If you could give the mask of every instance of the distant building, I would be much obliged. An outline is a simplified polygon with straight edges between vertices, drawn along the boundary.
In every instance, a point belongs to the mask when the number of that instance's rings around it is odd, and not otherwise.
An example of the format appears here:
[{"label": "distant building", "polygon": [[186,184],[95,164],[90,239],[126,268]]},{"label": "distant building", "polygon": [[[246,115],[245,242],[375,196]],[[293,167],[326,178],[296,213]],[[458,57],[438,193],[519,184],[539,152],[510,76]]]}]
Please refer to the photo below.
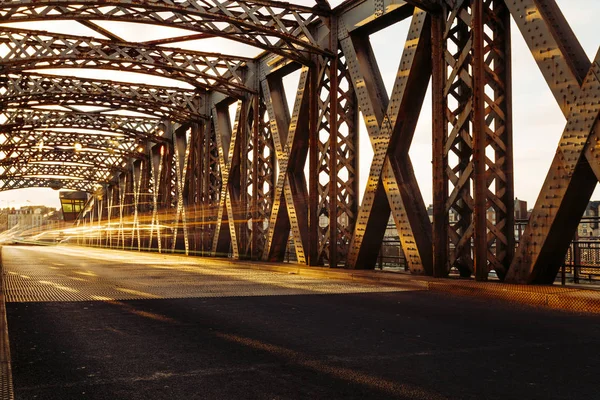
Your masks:
[{"label": "distant building", "polygon": [[11,210],[8,215],[8,224],[7,228],[10,229],[16,227],[20,230],[27,230],[32,229],[41,228],[43,224],[43,212],[42,208],[34,208],[28,207],[26,208],[22,208],[19,210]]},{"label": "distant building", "polygon": [[516,220],[524,220],[528,219],[529,215],[527,208],[527,201],[521,200],[517,198],[515,198],[514,207],[514,215]]},{"label": "distant building", "polygon": [[578,228],[578,233],[579,237],[600,237],[600,229],[599,218],[600,214],[599,210],[600,206],[600,201],[590,201],[587,206],[585,211],[581,222]]},{"label": "distant building", "polygon": [[24,231],[34,229],[51,229],[60,226],[62,223],[62,213],[56,209],[44,206],[26,206],[19,209],[8,209],[8,208],[0,210],[0,232],[2,232],[15,227],[20,231]]}]

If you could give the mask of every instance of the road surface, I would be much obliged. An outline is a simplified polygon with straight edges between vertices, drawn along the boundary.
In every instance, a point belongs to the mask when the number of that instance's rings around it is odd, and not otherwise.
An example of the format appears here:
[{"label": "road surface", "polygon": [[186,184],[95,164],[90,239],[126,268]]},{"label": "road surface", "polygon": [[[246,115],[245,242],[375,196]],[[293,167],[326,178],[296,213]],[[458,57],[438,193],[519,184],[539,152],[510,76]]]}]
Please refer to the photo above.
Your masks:
[{"label": "road surface", "polygon": [[14,386],[17,399],[440,399],[591,399],[600,397],[597,380],[600,363],[600,326],[598,317],[568,314],[405,288],[379,286],[236,268],[211,260],[71,247],[35,247],[15,246],[2,249]]}]

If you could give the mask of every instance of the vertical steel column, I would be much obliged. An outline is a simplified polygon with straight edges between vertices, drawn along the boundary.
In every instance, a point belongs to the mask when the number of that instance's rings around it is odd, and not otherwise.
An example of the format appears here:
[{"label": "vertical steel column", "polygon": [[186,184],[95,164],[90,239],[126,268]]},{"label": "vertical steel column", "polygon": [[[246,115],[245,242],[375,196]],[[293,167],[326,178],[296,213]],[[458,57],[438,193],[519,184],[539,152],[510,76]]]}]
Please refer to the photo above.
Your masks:
[{"label": "vertical steel column", "polygon": [[118,178],[119,198],[119,231],[119,240],[121,249],[125,249],[125,243],[124,220],[125,206],[127,186],[127,174],[121,174]]},{"label": "vertical steel column", "polygon": [[140,233],[139,210],[139,202],[141,191],[142,176],[141,171],[141,160],[136,160],[132,165],[133,199],[133,221],[131,237],[131,248],[135,247],[134,243],[137,238],[137,247],[138,251],[141,251],[141,237]]},{"label": "vertical steel column", "polygon": [[115,186],[111,184],[107,188],[107,244],[109,248],[113,248],[113,244],[112,235],[113,229],[111,221],[112,214],[114,206],[115,192]]},{"label": "vertical steel column", "polygon": [[252,188],[250,212],[252,222],[251,225],[251,232],[249,257],[254,260],[259,258],[261,245],[260,240],[260,234],[262,222],[259,207],[259,193],[262,189],[259,185],[259,170],[262,150],[259,146],[259,138],[261,125],[259,108],[260,100],[260,94],[256,94],[252,96],[252,121],[251,140],[248,140],[252,150],[251,163],[247,173],[249,178],[248,187]]},{"label": "vertical steel column", "polygon": [[102,195],[96,195],[95,202],[95,207],[94,207],[97,214],[97,227],[96,231],[98,236],[97,237],[96,244],[97,248],[102,246],[102,221],[103,203],[103,199]]},{"label": "vertical steel column", "polygon": [[196,253],[201,250],[200,235],[199,217],[202,198],[203,182],[202,178],[203,148],[203,125],[197,122],[191,124],[189,163],[187,168],[188,182],[187,198],[188,224],[188,228],[190,239],[190,251]]},{"label": "vertical steel column", "polygon": [[456,267],[462,276],[470,276],[473,270],[473,263],[471,251],[474,228],[472,219],[474,203],[471,193],[471,182],[474,166],[472,161],[473,141],[470,128],[473,106],[471,64],[472,41],[470,27],[471,17],[468,0],[449,5],[444,2],[443,11],[435,16],[434,33],[434,50],[433,107],[434,129],[433,133],[434,215],[434,275],[440,277],[447,276],[451,267]]},{"label": "vertical steel column", "polygon": [[487,264],[487,255],[488,251],[487,240],[487,207],[486,196],[487,192],[486,175],[486,135],[484,78],[485,74],[484,47],[484,35],[483,0],[471,0],[471,23],[472,57],[471,65],[472,85],[472,108],[471,125],[473,168],[473,244],[474,268],[475,278],[480,281],[487,280],[489,270]]},{"label": "vertical steel column", "polygon": [[[329,108],[328,122],[329,130],[328,149],[323,149],[323,152],[327,152],[329,156],[328,169],[329,173],[328,192],[328,229],[329,237],[324,240],[328,240],[328,244],[327,257],[329,266],[335,268],[340,262],[340,249],[343,245],[343,237],[339,234],[338,219],[341,216],[338,210],[339,201],[338,196],[339,187],[338,183],[338,179],[342,180],[340,176],[341,171],[338,167],[338,158],[339,146],[338,139],[340,132],[338,121],[338,109],[340,108],[338,95],[339,85],[339,76],[338,74],[339,62],[337,22],[337,17],[330,28],[330,48],[337,53],[336,56],[329,60],[327,75],[329,82],[328,104]],[[349,202],[354,199],[348,198]]]},{"label": "vertical steel column", "polygon": [[319,256],[319,184],[319,157],[320,153],[319,144],[320,115],[319,108],[319,98],[322,81],[325,71],[325,63],[320,61],[318,56],[313,56],[313,64],[309,69],[308,98],[308,159],[308,238],[307,236],[306,261],[307,265],[318,265],[322,263]]},{"label": "vertical steel column", "polygon": [[486,250],[486,265],[476,265],[477,280],[486,280],[490,270],[494,270],[500,279],[504,279],[514,256],[515,243],[514,228],[514,189],[512,127],[512,94],[510,16],[504,0],[485,0],[482,5],[482,25],[480,34],[482,43],[483,78],[482,87],[477,89],[477,94],[483,98],[483,111],[482,118],[485,149],[482,153],[483,160],[477,161],[484,164],[485,176],[483,193],[486,197],[486,209],[480,211],[485,217],[485,228],[477,228],[476,232],[486,233],[485,240],[482,244]]},{"label": "vertical steel column", "polygon": [[469,2],[445,2],[442,13],[435,16],[432,30],[434,66],[433,90],[434,134],[433,138],[434,164],[434,270],[436,276],[446,276],[451,267],[456,267],[462,276],[470,276],[474,270],[477,280],[486,280],[492,268],[503,278],[513,257],[514,247],[514,191],[513,187],[510,53],[510,20],[504,2],[493,0],[472,0]]},{"label": "vertical steel column", "polygon": [[254,131],[255,155],[253,159],[253,173],[256,177],[254,181],[253,190],[253,195],[257,203],[253,206],[256,218],[256,222],[253,226],[253,259],[260,259],[265,250],[265,245],[269,229],[270,217],[274,199],[275,177],[275,147],[269,119],[265,102],[264,96],[261,91],[256,100],[258,103],[256,111],[257,117],[254,127]]},{"label": "vertical steel column", "polygon": [[184,199],[184,191],[186,187],[187,177],[187,169],[190,151],[188,133],[188,128],[175,132],[174,137],[173,136],[174,146],[175,175],[176,183],[177,201],[173,231],[172,253],[176,250],[178,241],[178,231],[180,220],[182,225],[184,245],[185,254],[189,256],[189,243],[186,210],[186,205]]},{"label": "vertical steel column", "polygon": [[162,160],[164,155],[164,145],[155,145],[151,150],[151,155],[152,187],[152,199],[153,203],[149,243],[149,248],[153,249],[153,237],[154,231],[156,231],[157,241],[156,248],[160,254],[162,251],[161,232],[159,206],[160,206],[159,199],[159,193],[161,185],[161,181],[163,164]]},{"label": "vertical steel column", "polygon": [[336,179],[330,179],[329,193],[335,197],[330,200],[329,216],[333,215],[335,228],[330,227],[330,240],[336,241],[336,262],[329,261],[331,266],[347,265],[347,258],[358,214],[359,172],[358,157],[359,153],[358,138],[359,122],[358,102],[348,67],[346,58],[339,47],[335,59],[336,69],[330,68],[334,77],[330,77],[330,136],[334,134],[336,152],[330,159],[330,174]]}]

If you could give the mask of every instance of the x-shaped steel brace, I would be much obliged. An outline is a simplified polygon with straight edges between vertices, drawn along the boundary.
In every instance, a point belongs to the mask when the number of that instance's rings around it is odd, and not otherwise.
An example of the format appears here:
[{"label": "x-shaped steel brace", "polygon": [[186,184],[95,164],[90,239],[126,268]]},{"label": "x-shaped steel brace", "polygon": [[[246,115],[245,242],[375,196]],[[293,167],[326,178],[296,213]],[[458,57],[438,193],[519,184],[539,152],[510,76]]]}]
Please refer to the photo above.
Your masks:
[{"label": "x-shaped steel brace", "polygon": [[186,186],[187,167],[189,158],[188,143],[186,135],[187,127],[182,127],[180,131],[175,132],[173,139],[176,175],[177,205],[175,216],[175,221],[173,227],[173,232],[172,251],[175,251],[177,243],[179,224],[180,220],[182,225],[185,253],[187,256],[189,253],[189,242],[187,222],[186,209],[184,201],[184,193]]},{"label": "x-shaped steel brace", "polygon": [[158,209],[159,205],[159,193],[161,186],[161,180],[163,168],[164,150],[163,145],[155,145],[151,150],[151,163],[152,185],[152,199],[153,203],[151,223],[149,239],[149,247],[152,247],[152,244],[154,235],[154,231],[156,228],[157,242],[157,249],[160,254],[162,251],[161,231],[160,220]]},{"label": "x-shaped steel brace", "polygon": [[141,172],[141,160],[134,161],[132,166],[133,192],[133,202],[134,210],[133,221],[133,225],[131,237],[132,241],[132,248],[136,238],[138,250],[141,250],[141,246],[140,227],[138,210],[139,208],[139,202],[141,190],[142,175]]},{"label": "x-shaped steel brace", "polygon": [[274,141],[279,169],[266,244],[262,260],[275,261],[283,261],[290,230],[293,236],[298,263],[306,264],[308,259],[306,252],[309,248],[308,239],[308,193],[306,180],[303,169],[307,158],[309,143],[308,131],[310,122],[309,111],[310,96],[309,83],[310,69],[304,66],[301,71],[294,107],[291,117],[288,109],[281,78],[267,78],[262,81],[262,87]]},{"label": "x-shaped steel brace", "polygon": [[353,268],[373,268],[380,247],[391,211],[394,218],[404,252],[411,272],[432,274],[431,227],[412,167],[408,152],[431,73],[430,21],[426,12],[416,9],[413,18],[390,100],[389,101],[369,43],[359,38],[352,38],[340,28],[340,42],[348,64],[350,72],[374,151],[367,187],[360,207],[348,258],[348,265]]},{"label": "x-shaped steel brace", "polygon": [[597,149],[600,141],[600,124],[598,120],[600,109],[600,52],[589,69],[589,60],[554,2],[549,0],[541,4],[536,0],[527,0],[526,13],[510,1],[507,4],[560,107],[568,121],[549,171],[508,274],[505,280],[523,283],[553,283],[569,243],[576,231],[579,221],[600,178],[600,163]]},{"label": "x-shaped steel brace", "polygon": [[224,255],[228,254],[230,239],[234,259],[238,259],[240,254],[240,245],[237,233],[237,229],[239,218],[236,218],[236,213],[239,209],[240,193],[240,179],[241,147],[238,142],[244,134],[243,130],[245,125],[246,109],[248,105],[246,101],[238,100],[235,120],[233,128],[231,127],[228,108],[227,104],[220,104],[212,108],[213,123],[215,128],[221,173],[222,184],[219,205],[217,212],[217,222],[213,238],[212,251],[213,255]]}]

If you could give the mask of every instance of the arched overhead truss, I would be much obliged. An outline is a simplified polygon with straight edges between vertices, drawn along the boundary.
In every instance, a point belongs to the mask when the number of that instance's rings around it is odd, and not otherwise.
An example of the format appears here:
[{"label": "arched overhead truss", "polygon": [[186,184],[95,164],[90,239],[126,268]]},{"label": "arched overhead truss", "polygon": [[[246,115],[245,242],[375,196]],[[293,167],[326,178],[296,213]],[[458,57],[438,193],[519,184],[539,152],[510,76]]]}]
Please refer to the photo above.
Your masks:
[{"label": "arched overhead truss", "polygon": [[58,178],[34,176],[6,176],[0,179],[0,192],[12,190],[36,187],[39,188],[50,188],[55,190],[64,189],[87,192],[92,193],[102,186],[102,183],[90,181],[82,179],[75,179],[68,177],[62,177]]},{"label": "arched overhead truss", "polygon": [[191,51],[172,48],[131,43],[116,43],[108,40],[38,31],[0,27],[0,73],[14,73],[30,70],[56,68],[87,68],[134,72],[178,80],[202,89],[222,92],[235,98],[253,90],[244,83],[244,71],[253,59],[217,54]]},{"label": "arched overhead truss", "polygon": [[110,183],[112,180],[113,171],[106,169],[100,169],[93,166],[44,164],[16,164],[10,166],[0,167],[0,181],[13,181],[22,178],[31,178],[53,180],[66,180],[70,179],[77,180],[82,180],[96,184]]},{"label": "arched overhead truss", "polygon": [[0,22],[61,20],[70,19],[82,21],[113,20],[152,24],[179,28],[200,33],[199,37],[218,36],[244,43],[301,62],[309,62],[311,53],[325,55],[326,51],[311,31],[311,25],[320,22],[319,15],[326,16],[330,14],[329,7],[305,7],[292,4],[267,0],[247,1],[194,0],[177,2],[166,0],[143,2],[127,0],[112,0],[104,1],[84,0],[74,1],[30,0],[24,1],[6,0],[0,2]]},{"label": "arched overhead truss", "polygon": [[101,151],[111,155],[118,155],[129,158],[137,158],[146,153],[146,140],[119,134],[107,134],[89,133],[77,131],[72,131],[26,130],[24,131],[14,131],[9,135],[2,136],[3,142],[0,146],[0,152],[6,158],[12,158],[14,151],[16,157],[25,153],[32,153],[53,149],[74,149],[77,144],[83,149],[89,149],[95,151]]},{"label": "arched overhead truss", "polygon": [[41,149],[37,147],[30,150],[19,149],[17,158],[5,158],[0,161],[0,167],[5,167],[32,164],[55,164],[64,165],[68,164],[93,167],[95,166],[101,169],[114,170],[116,171],[124,169],[130,159],[135,159],[142,158],[140,154],[134,152],[126,154],[112,153],[105,152],[104,150],[95,148],[86,148],[81,145],[81,151],[76,148],[65,148],[59,147],[47,148],[43,145]]},{"label": "arched overhead truss", "polygon": [[73,128],[122,133],[136,137],[145,138],[160,141],[166,129],[165,123],[162,119],[92,113],[34,109],[30,110],[14,109],[7,109],[0,114],[5,116],[7,120],[0,127],[0,131],[6,134],[14,131],[47,128]]},{"label": "arched overhead truss", "polygon": [[107,109],[103,111],[124,109],[182,122],[206,117],[203,112],[203,98],[197,91],[174,88],[71,77],[22,73],[23,74],[11,74],[0,79],[0,103],[4,108],[30,108],[34,106],[63,105],[77,105],[92,106]]}]

